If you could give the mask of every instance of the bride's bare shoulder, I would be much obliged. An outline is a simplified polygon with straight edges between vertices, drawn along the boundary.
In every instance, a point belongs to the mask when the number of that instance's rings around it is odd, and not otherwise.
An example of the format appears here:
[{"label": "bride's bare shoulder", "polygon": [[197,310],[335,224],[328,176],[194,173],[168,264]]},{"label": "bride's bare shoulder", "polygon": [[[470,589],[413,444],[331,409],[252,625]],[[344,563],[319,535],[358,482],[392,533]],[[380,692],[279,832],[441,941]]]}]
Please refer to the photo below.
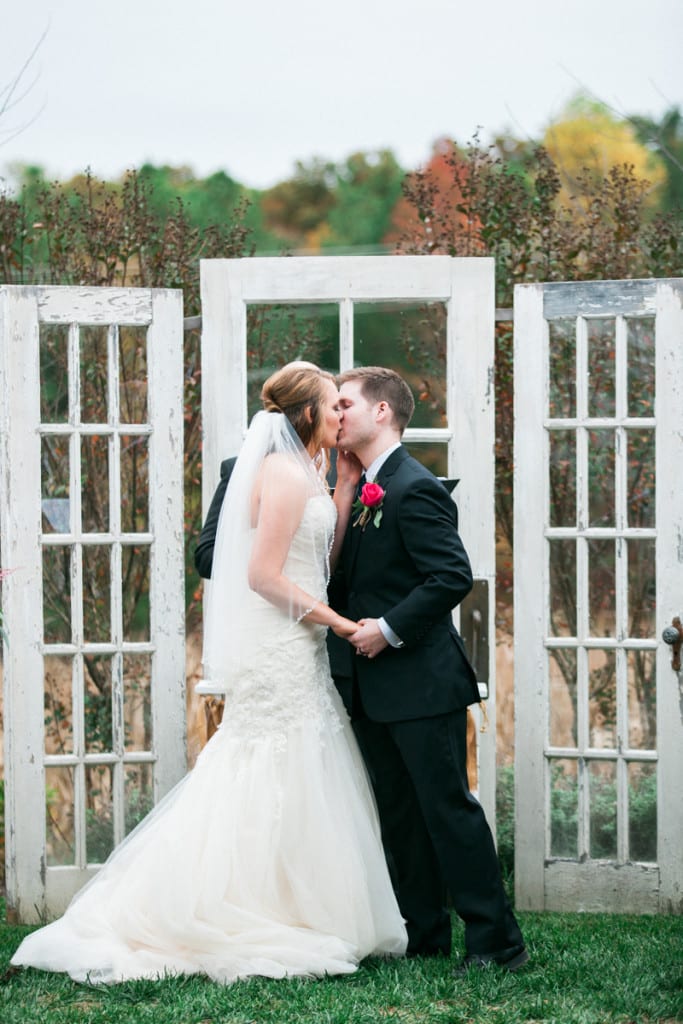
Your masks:
[{"label": "bride's bare shoulder", "polygon": [[298,485],[308,477],[307,469],[298,457],[284,453],[278,452],[267,455],[264,460],[262,472],[264,479],[275,482],[292,482]]},{"label": "bride's bare shoulder", "polygon": [[307,473],[306,468],[298,458],[285,453],[272,453],[266,456],[257,478],[254,495],[258,501],[275,501],[279,504],[292,502],[297,506],[303,502],[310,493],[310,474]]}]

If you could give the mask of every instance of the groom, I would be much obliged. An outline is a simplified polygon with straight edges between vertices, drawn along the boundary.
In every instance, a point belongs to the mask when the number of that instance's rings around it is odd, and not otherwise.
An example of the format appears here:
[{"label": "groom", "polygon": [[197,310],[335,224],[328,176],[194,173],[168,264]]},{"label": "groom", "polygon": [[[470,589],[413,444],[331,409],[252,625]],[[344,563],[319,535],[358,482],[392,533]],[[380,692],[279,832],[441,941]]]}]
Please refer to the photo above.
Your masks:
[{"label": "groom", "polygon": [[504,891],[492,836],[480,804],[469,791],[466,772],[466,708],[479,700],[477,682],[450,614],[473,586],[469,561],[457,530],[457,510],[445,487],[404,449],[400,440],[414,410],[413,396],[404,380],[391,370],[367,366],[345,372],[338,378],[342,414],[338,448],[355,455],[364,468],[366,480],[378,485],[362,492],[367,504],[357,504],[348,525],[330,599],[361,624],[346,650],[354,729],[373,781],[387,853],[402,913],[407,921],[410,955],[450,954],[451,928],[446,904],[446,889],[465,926],[465,956],[456,973],[496,964],[513,971],[529,960],[523,938]]}]

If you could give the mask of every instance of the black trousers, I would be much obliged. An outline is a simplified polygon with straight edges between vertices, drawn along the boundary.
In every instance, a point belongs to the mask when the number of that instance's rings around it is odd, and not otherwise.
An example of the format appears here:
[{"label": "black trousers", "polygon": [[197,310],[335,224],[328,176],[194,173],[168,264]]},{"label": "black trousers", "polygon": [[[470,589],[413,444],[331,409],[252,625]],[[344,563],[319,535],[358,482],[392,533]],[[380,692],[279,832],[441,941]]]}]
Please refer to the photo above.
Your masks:
[{"label": "black trousers", "polygon": [[465,953],[489,953],[524,943],[503,886],[497,854],[482,807],[469,790],[466,773],[466,709],[426,719],[381,724],[366,717],[355,686],[352,724],[372,780],[378,806],[385,849],[401,910],[408,924],[408,955],[451,954],[451,920],[446,908],[446,890],[465,927]]}]

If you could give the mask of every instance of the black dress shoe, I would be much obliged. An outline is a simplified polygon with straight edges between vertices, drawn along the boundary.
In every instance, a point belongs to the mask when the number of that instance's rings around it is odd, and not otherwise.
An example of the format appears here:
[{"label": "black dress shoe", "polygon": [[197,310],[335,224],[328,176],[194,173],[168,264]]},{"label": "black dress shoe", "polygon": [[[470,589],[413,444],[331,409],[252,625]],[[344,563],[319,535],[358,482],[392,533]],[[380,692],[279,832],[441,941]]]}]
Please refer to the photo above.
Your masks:
[{"label": "black dress shoe", "polygon": [[529,954],[525,947],[523,945],[510,947],[491,953],[478,954],[476,953],[465,956],[453,972],[455,976],[464,976],[471,970],[480,970],[498,966],[506,970],[516,971],[529,961]]}]

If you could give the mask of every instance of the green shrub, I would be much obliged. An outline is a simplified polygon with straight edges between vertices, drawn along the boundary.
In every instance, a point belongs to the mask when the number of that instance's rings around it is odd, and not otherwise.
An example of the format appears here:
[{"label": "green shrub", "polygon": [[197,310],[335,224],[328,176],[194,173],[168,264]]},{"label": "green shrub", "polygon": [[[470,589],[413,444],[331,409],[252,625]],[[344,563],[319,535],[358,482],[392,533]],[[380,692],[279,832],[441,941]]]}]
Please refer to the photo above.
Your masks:
[{"label": "green shrub", "polygon": [[[629,783],[629,838],[630,860],[640,862],[657,861],[657,785],[656,770],[634,774]],[[576,779],[567,776],[561,765],[555,764],[552,768],[553,789],[551,805],[551,830],[553,856],[573,858],[577,856],[578,816]],[[590,814],[590,855],[592,859],[615,859],[617,849],[616,826],[616,786],[614,780],[592,775],[590,782],[591,801]],[[498,854],[505,883],[511,886],[514,878],[514,766],[506,765],[498,768],[496,801]]]}]

